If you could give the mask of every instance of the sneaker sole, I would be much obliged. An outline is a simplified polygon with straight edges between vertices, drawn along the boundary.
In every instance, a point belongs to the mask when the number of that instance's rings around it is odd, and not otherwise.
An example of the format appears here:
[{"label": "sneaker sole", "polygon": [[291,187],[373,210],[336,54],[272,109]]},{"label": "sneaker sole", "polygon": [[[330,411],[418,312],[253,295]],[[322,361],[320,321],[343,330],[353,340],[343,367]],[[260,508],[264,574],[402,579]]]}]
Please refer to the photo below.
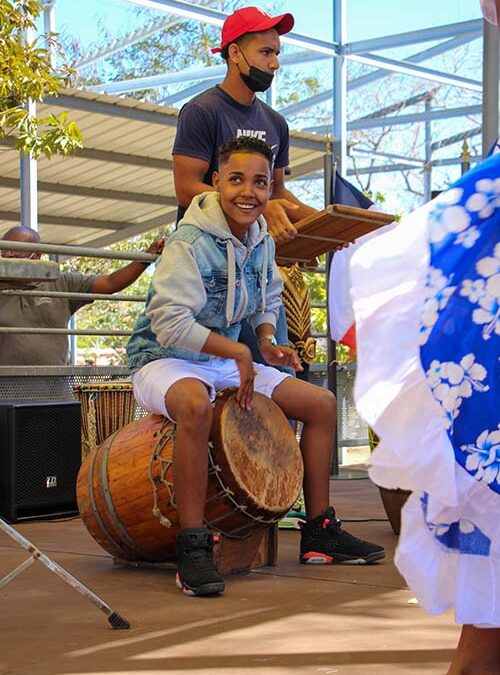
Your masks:
[{"label": "sneaker sole", "polygon": [[178,575],[176,575],[176,585],[185,595],[192,596],[196,596],[215,595],[224,592],[225,588],[225,583],[224,581],[205,584],[195,588],[190,587],[181,581]]},{"label": "sneaker sole", "polygon": [[371,564],[385,557],[385,551],[376,551],[364,557],[357,557],[340,554],[334,557],[322,553],[314,552],[310,552],[300,557],[300,563],[305,564],[314,564],[318,565],[333,564],[343,564],[358,565]]}]

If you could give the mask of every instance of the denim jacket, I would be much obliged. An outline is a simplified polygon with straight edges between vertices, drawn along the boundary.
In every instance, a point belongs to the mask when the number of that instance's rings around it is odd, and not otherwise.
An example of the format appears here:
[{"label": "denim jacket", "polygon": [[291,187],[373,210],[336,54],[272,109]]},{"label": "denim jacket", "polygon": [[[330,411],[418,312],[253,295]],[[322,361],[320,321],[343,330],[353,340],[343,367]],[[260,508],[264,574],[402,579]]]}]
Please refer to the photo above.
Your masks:
[{"label": "denim jacket", "polygon": [[241,319],[246,318],[254,329],[263,322],[275,325],[281,302],[282,282],[274,260],[274,243],[268,234],[265,221],[262,217],[250,227],[245,244],[233,236],[223,214],[217,193],[209,192],[196,196],[175,233],[169,238],[157,267],[147,296],[145,309],[137,321],[127,347],[130,369],[138,369],[150,361],[160,358],[170,357],[196,361],[208,361],[212,356],[200,352],[210,332],[214,331],[233,340],[238,340]]}]

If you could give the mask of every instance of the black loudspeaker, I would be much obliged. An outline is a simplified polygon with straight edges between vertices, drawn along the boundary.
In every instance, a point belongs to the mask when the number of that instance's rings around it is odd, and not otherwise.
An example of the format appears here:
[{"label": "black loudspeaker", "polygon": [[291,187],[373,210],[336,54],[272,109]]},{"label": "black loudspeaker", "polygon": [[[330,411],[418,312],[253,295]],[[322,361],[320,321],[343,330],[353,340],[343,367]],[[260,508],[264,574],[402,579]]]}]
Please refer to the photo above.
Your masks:
[{"label": "black loudspeaker", "polygon": [[76,496],[76,481],[81,461],[81,418],[79,401],[46,401],[0,400],[0,516],[12,523],[25,520],[77,513]]}]

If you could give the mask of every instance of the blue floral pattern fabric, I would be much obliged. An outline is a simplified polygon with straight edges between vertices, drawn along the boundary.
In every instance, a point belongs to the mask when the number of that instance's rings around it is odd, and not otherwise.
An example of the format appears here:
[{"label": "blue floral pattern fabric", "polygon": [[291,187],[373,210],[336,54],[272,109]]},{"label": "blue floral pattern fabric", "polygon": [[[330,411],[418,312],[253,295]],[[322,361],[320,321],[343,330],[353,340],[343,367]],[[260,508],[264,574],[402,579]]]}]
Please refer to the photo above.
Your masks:
[{"label": "blue floral pattern fabric", "polygon": [[420,354],[428,382],[439,405],[454,450],[456,461],[477,480],[500,495],[500,242],[500,155],[496,154],[463,177],[437,201],[430,215],[430,267],[427,279],[428,296],[422,318]]},{"label": "blue floral pattern fabric", "polygon": [[351,258],[352,295],[357,328],[358,364],[355,393],[358,410],[382,440],[372,456],[371,477],[378,485],[388,488],[404,488],[413,492],[402,511],[402,527],[395,562],[423,607],[434,614],[454,607],[457,622],[500,628],[500,153],[493,147],[491,155],[434,200],[403,219],[395,230],[364,244]]}]

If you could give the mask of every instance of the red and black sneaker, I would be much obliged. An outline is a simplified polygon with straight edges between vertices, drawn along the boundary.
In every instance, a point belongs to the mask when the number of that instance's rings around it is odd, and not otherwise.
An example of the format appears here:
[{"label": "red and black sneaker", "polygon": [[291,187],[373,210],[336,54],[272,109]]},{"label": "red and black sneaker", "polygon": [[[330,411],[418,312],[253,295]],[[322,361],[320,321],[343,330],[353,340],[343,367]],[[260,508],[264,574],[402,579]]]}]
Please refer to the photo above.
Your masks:
[{"label": "red and black sneaker", "polygon": [[337,519],[333,508],[329,507],[324,514],[301,524],[301,535],[300,562],[304,564],[368,564],[380,560],[386,556],[383,547],[357,538],[342,529],[341,521]]},{"label": "red and black sneaker", "polygon": [[182,529],[176,539],[177,559],[177,567],[176,584],[186,595],[197,596],[210,595],[222,593],[226,587],[223,579],[218,572],[213,557],[213,548],[214,538],[206,528]]}]

